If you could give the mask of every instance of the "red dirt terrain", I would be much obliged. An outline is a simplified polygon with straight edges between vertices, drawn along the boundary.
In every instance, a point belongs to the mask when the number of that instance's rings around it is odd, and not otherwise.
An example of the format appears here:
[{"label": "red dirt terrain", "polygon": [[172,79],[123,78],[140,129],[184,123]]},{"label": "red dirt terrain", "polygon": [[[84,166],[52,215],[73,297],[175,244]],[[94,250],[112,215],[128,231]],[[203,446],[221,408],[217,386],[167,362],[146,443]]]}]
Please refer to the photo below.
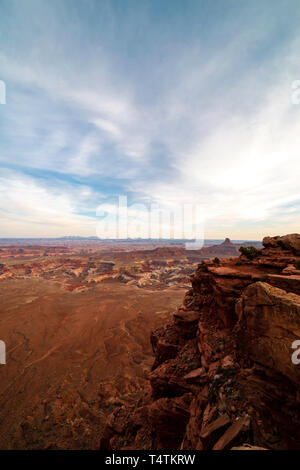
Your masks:
[{"label": "red dirt terrain", "polygon": [[[145,396],[154,355],[150,343],[150,332],[168,323],[174,310],[190,286],[190,278],[201,260],[228,255],[238,257],[238,246],[226,240],[223,244],[187,252],[183,246],[156,246],[146,243],[132,244],[61,243],[57,246],[46,244],[3,245],[0,250],[0,339],[6,343],[7,352],[6,365],[0,365],[0,449],[94,449],[99,447],[99,438],[103,433],[107,416],[119,406],[132,405]],[[174,354],[175,347],[171,344],[162,355]],[[215,260],[210,269],[222,269]],[[156,364],[162,359],[157,355]]]},{"label": "red dirt terrain", "polygon": [[293,234],[282,237],[264,238],[262,250],[248,249],[237,259],[224,259],[218,262],[206,261],[200,264],[191,279],[192,287],[185,295],[183,302],[173,314],[173,320],[152,332],[151,340],[155,358],[144,395],[134,405],[118,406],[108,418],[100,442],[100,449],[149,449],[153,450],[170,449],[222,450],[231,449],[300,449],[300,365],[292,361],[293,343],[300,338],[300,234]]},{"label": "red dirt terrain", "polygon": [[33,260],[31,248],[24,248],[19,260],[14,256],[2,256],[2,267],[0,271],[0,339],[6,343],[7,352],[6,365],[0,365],[0,449],[93,449],[98,447],[99,435],[106,417],[117,404],[129,404],[142,394],[153,359],[150,341],[150,333],[152,329],[164,323],[183,295],[183,288],[164,285],[154,290],[151,286],[141,288],[118,280],[119,270],[112,276],[112,267],[119,264],[115,258],[112,263],[103,262],[99,253],[86,257],[68,252],[69,258],[65,258],[65,252],[45,258],[42,249],[39,254],[35,249]]}]

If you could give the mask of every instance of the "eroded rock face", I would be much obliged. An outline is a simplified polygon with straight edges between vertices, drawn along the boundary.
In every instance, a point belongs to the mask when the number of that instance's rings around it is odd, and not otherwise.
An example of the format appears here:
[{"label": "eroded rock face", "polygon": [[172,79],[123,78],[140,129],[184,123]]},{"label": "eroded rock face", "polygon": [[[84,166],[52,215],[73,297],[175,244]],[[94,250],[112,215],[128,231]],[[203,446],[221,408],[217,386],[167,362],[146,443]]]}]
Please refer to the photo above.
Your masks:
[{"label": "eroded rock face", "polygon": [[257,282],[247,287],[238,301],[236,307],[237,314],[239,318],[238,327],[238,339],[241,350],[248,355],[259,364],[269,368],[273,369],[287,377],[296,384],[300,385],[300,368],[295,367],[291,360],[291,346],[295,338],[300,338],[300,296],[277,288],[262,282]]},{"label": "eroded rock face", "polygon": [[296,255],[300,255],[300,234],[288,234],[290,235],[271,237],[265,237],[263,240],[263,246],[267,248],[270,247],[275,248],[280,247],[284,249],[293,251]]},{"label": "eroded rock face", "polygon": [[[192,289],[186,293],[183,303],[175,313],[173,323],[152,333],[152,343],[155,359],[144,398],[130,411],[124,407],[114,413],[102,437],[100,448],[162,449],[198,449],[219,450],[242,446],[243,448],[290,449],[300,448],[300,367],[291,362],[292,342],[300,337],[300,298],[297,291],[299,284],[292,268],[297,261],[299,235],[263,239],[265,248],[259,251],[252,261],[243,256],[238,259],[223,260],[216,266],[214,262],[207,261],[199,265],[191,279]],[[126,435],[126,445],[121,445],[117,436]],[[177,436],[174,430],[174,422],[178,429]]]}]

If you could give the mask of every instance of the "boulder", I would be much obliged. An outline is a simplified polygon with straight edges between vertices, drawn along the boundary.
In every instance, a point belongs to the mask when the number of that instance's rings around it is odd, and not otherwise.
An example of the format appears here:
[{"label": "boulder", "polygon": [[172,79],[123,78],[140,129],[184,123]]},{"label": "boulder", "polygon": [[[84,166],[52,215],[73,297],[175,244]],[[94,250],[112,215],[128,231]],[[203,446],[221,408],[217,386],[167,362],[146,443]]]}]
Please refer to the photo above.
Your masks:
[{"label": "boulder", "polygon": [[300,298],[297,294],[290,293],[262,282],[257,282],[247,287],[238,301],[236,306],[236,310],[239,320],[237,328],[237,338],[240,349],[256,362],[273,370],[287,377],[293,382],[300,385],[300,368],[293,364],[291,358],[293,350],[291,348],[294,341],[300,338]]},{"label": "boulder", "polygon": [[204,366],[199,368],[195,369],[190,372],[184,376],[184,379],[188,382],[192,382],[190,383],[196,382],[202,379],[205,379],[206,373]]},{"label": "boulder", "polygon": [[266,237],[263,240],[263,246],[266,248],[275,248],[279,247],[283,249],[291,251],[297,255],[300,255],[300,234],[289,234],[284,236]]},{"label": "boulder", "polygon": [[148,409],[148,420],[155,434],[154,441],[154,445],[155,449],[160,449],[177,450],[182,440],[189,417],[189,409],[191,398],[191,394],[186,394],[182,396],[174,398],[162,398],[152,403]]},{"label": "boulder", "polygon": [[174,314],[174,323],[179,325],[182,324],[197,323],[201,314],[200,313],[199,311],[188,311],[180,310]]},{"label": "boulder", "polygon": [[293,274],[300,274],[300,273],[293,264],[289,264],[282,270],[282,274],[290,275]]},{"label": "boulder", "polygon": [[211,423],[206,426],[202,431],[201,429],[200,437],[205,449],[209,449],[215,443],[228,427],[231,423],[228,415],[225,414],[220,416],[215,420]]},{"label": "boulder", "polygon": [[300,295],[300,275],[288,275],[290,276],[274,274],[270,274],[266,276],[266,278],[267,282],[272,285],[288,292],[291,292],[295,294]]},{"label": "boulder", "polygon": [[229,448],[238,440],[244,435],[248,433],[249,429],[250,422],[249,417],[243,417],[236,420],[227,430],[217,442],[214,446],[212,450],[225,450]]}]

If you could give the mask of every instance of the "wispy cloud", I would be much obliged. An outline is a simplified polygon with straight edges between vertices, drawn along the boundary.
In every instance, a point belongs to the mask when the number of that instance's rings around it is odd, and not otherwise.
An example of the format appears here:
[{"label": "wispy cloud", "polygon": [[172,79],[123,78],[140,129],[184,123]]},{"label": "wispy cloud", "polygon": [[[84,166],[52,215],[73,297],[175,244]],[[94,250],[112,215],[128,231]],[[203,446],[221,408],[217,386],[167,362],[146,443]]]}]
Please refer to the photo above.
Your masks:
[{"label": "wispy cloud", "polygon": [[[73,227],[85,236],[96,235],[96,219],[94,215],[96,208],[95,202],[101,200],[101,195],[92,193],[88,187],[67,185],[64,187],[30,177],[14,171],[2,171],[0,179],[0,195],[1,199],[0,216],[2,221],[1,232],[1,237],[30,236],[42,237],[61,236],[73,232]],[[82,213],[87,212],[94,203],[94,212],[90,216]],[[22,227],[22,234],[16,233],[20,227]]]},{"label": "wispy cloud", "polygon": [[[299,218],[299,173],[300,107],[291,104],[291,82],[300,78],[298,61],[300,8],[298,1],[280,2],[271,6],[257,1],[247,5],[229,1],[226,8],[220,3],[186,1],[184,6],[178,0],[162,2],[135,2],[126,6],[118,3],[89,1],[75,6],[68,0],[50,2],[32,0],[23,4],[12,0],[9,8],[4,6],[2,20],[4,41],[0,55],[0,78],[7,82],[7,105],[0,107],[0,159],[3,169],[0,182],[3,196],[0,202],[2,233],[35,234],[37,222],[44,233],[94,234],[92,213],[103,197],[111,204],[117,194],[130,194],[130,201],[156,201],[167,209],[189,201],[199,206],[206,221],[206,235],[212,237],[227,234],[235,238],[259,238],[267,232],[274,234],[297,230]],[[89,197],[80,196],[83,187]],[[59,208],[56,217],[50,210]],[[26,186],[30,189],[22,199]]]}]

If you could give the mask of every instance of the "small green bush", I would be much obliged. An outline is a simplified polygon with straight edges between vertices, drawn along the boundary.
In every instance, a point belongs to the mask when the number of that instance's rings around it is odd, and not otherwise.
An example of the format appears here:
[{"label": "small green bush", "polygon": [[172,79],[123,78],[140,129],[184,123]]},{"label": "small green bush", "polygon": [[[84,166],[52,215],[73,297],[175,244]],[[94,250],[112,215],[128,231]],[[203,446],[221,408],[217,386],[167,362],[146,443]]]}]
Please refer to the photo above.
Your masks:
[{"label": "small green bush", "polygon": [[213,260],[213,263],[217,265],[221,264],[220,263],[220,259],[217,257],[216,256]]},{"label": "small green bush", "polygon": [[239,249],[240,253],[246,257],[247,259],[252,260],[256,258],[259,254],[259,250],[252,246],[246,247],[241,246]]},{"label": "small green bush", "polygon": [[295,266],[297,270],[300,270],[300,259],[295,262]]}]

